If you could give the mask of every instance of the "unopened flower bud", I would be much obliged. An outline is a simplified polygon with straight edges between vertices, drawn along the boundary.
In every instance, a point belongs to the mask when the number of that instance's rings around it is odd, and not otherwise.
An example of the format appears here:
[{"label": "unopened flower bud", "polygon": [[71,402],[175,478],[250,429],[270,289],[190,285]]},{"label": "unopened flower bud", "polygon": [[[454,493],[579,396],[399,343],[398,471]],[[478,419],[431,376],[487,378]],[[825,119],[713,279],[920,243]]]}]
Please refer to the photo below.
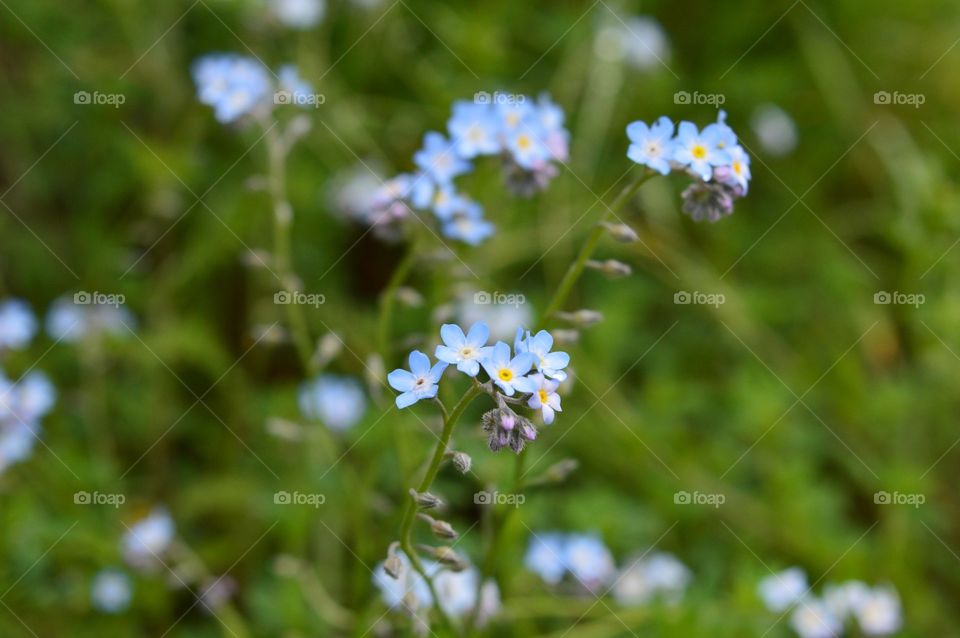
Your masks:
[{"label": "unopened flower bud", "polygon": [[453,452],[452,461],[457,470],[464,474],[470,471],[472,464],[472,460],[470,456],[462,452]]},{"label": "unopened flower bud", "polygon": [[409,491],[410,495],[421,509],[430,509],[442,505],[442,501],[434,495],[428,492],[420,493],[411,488]]},{"label": "unopened flower bud", "polygon": [[384,571],[390,576],[395,579],[399,579],[403,569],[403,563],[397,555],[396,551],[399,546],[399,542],[394,542],[389,546],[387,559],[384,563]]},{"label": "unopened flower bud", "polygon": [[639,235],[630,227],[622,223],[605,223],[604,226],[613,238],[617,241],[624,243],[631,243],[636,241],[639,239]]},{"label": "unopened flower bud", "polygon": [[631,266],[612,258],[602,262],[593,260],[588,261],[586,265],[601,272],[609,278],[619,278],[629,276],[632,272]]},{"label": "unopened flower bud", "polygon": [[557,345],[568,345],[578,343],[580,335],[579,331],[571,329],[557,329],[551,331]]},{"label": "unopened flower bud", "polygon": [[462,571],[468,567],[468,562],[450,547],[446,546],[435,547],[426,545],[418,545],[418,549],[427,553],[438,562],[448,567],[454,572],[458,572]]},{"label": "unopened flower bud", "polygon": [[417,308],[423,305],[424,299],[422,295],[413,288],[404,286],[397,289],[395,293],[398,301],[404,305],[413,308]]},{"label": "unopened flower bud", "polygon": [[554,483],[560,483],[566,480],[579,466],[579,462],[574,459],[564,459],[559,462],[554,464],[548,468],[544,474],[544,479],[549,482]]},{"label": "unopened flower bud", "polygon": [[581,328],[588,327],[603,320],[603,314],[597,311],[586,309],[582,309],[571,313],[563,312],[557,313],[557,317]]},{"label": "unopened flower bud", "polygon": [[448,522],[435,519],[426,514],[420,513],[417,517],[429,524],[432,532],[437,537],[445,539],[456,539],[459,535]]}]

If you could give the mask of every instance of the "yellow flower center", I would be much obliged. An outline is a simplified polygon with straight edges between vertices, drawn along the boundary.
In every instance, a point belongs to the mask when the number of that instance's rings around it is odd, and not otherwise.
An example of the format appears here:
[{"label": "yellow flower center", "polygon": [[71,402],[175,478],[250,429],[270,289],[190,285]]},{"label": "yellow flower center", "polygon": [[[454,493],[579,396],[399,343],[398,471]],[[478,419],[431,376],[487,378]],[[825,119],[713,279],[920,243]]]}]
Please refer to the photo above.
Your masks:
[{"label": "yellow flower center", "polygon": [[696,145],[691,149],[691,153],[694,158],[700,160],[704,159],[707,155],[707,150],[705,146],[701,145]]},{"label": "yellow flower center", "polygon": [[468,358],[472,356],[474,352],[472,348],[468,347],[463,347],[465,348],[461,349],[460,353],[463,358]]},{"label": "yellow flower center", "polygon": [[517,139],[517,145],[520,149],[525,150],[529,149],[532,143],[529,136],[525,135],[520,135]]},{"label": "yellow flower center", "polygon": [[512,371],[508,368],[504,368],[499,370],[498,374],[498,378],[503,381],[507,382],[511,381],[514,375]]},{"label": "yellow flower center", "polygon": [[739,161],[735,161],[732,165],[732,168],[735,174],[739,175],[743,172],[741,171],[743,170],[742,165]]},{"label": "yellow flower center", "polygon": [[545,404],[548,400],[548,394],[546,390],[540,389],[538,392],[539,398],[541,403]]}]

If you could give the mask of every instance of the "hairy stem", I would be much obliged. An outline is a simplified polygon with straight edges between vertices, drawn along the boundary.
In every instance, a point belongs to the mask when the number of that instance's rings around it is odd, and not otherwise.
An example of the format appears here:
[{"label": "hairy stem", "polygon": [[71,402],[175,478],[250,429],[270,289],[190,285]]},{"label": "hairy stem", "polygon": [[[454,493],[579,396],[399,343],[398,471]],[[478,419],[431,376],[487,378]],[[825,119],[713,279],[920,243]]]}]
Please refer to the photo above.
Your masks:
[{"label": "hairy stem", "polygon": [[[483,391],[474,383],[465,393],[449,413],[445,413],[442,432],[424,476],[417,488],[420,493],[429,491],[438,472],[448,446],[455,425],[466,408],[475,397]],[[411,537],[412,527],[416,517],[417,503],[411,498],[408,502],[400,528],[400,544],[414,568],[425,580],[431,592],[435,606],[445,625],[452,631],[456,633],[452,622],[449,617],[439,604],[439,600],[434,589],[432,578],[427,574],[413,546]]]}]

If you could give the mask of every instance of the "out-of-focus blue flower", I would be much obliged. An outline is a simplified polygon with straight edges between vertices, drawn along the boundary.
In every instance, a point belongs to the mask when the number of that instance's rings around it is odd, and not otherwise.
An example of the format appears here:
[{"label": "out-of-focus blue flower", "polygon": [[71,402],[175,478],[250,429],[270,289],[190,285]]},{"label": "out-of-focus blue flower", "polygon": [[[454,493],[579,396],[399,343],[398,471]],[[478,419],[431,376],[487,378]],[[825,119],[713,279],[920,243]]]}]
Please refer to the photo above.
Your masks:
[{"label": "out-of-focus blue flower", "polygon": [[52,304],[45,321],[46,330],[50,337],[57,341],[74,342],[87,338],[95,338],[106,334],[123,335],[136,328],[137,322],[133,315],[124,306],[100,305],[83,305],[75,303],[71,298],[66,296],[58,299]]},{"label": "out-of-focus blue flower", "polygon": [[129,526],[121,541],[121,549],[125,560],[133,567],[144,569],[155,568],[158,561],[174,540],[175,530],[174,522],[166,508],[158,507],[153,509],[147,517]]},{"label": "out-of-focus blue flower", "polygon": [[414,162],[418,167],[429,175],[440,185],[448,182],[458,175],[467,172],[471,167],[470,163],[459,156],[453,144],[440,133],[436,132],[429,132],[424,135],[423,147],[414,154]]},{"label": "out-of-focus blue flower", "polygon": [[559,162],[566,162],[569,158],[569,132],[564,127],[565,114],[562,108],[551,100],[548,94],[540,94],[536,106],[536,117],[544,137],[544,141],[551,158]]},{"label": "out-of-focus blue flower", "polygon": [[388,376],[388,381],[391,387],[402,393],[396,397],[396,406],[401,409],[408,407],[420,400],[434,398],[438,389],[437,384],[448,364],[441,361],[431,367],[429,358],[422,352],[415,350],[409,356],[410,371],[399,369],[392,371]]},{"label": "out-of-focus blue flower", "polygon": [[550,160],[550,151],[546,145],[544,132],[536,121],[528,120],[523,122],[518,126],[508,130],[505,134],[507,148],[511,153],[513,160],[524,169],[532,170]]},{"label": "out-of-focus blue flower", "polygon": [[808,590],[807,577],[803,569],[795,566],[764,578],[758,586],[758,594],[769,610],[778,613],[783,611],[795,604],[805,596]]},{"label": "out-of-focus blue flower", "polygon": [[273,87],[269,71],[256,59],[240,55],[214,53],[202,57],[193,64],[193,76],[197,89],[197,95],[200,102],[213,108],[216,119],[222,123],[231,123],[261,108],[270,108]]},{"label": "out-of-focus blue flower", "polygon": [[279,90],[289,93],[289,102],[295,105],[304,107],[312,105],[315,97],[312,85],[304,79],[300,77],[298,68],[294,65],[283,65],[278,71],[279,85]]},{"label": "out-of-focus blue flower", "polygon": [[780,156],[789,154],[796,148],[798,135],[796,125],[788,113],[775,104],[762,104],[756,108],[751,117],[751,126],[762,148],[771,155]]},{"label": "out-of-focus blue flower", "polygon": [[558,381],[563,381],[567,378],[567,374],[564,370],[569,364],[569,354],[561,351],[551,352],[554,341],[553,337],[547,330],[542,330],[533,336],[528,330],[525,337],[522,326],[517,332],[514,343],[515,351],[520,352],[529,352],[535,356],[535,364],[537,371],[545,376]]},{"label": "out-of-focus blue flower", "polygon": [[692,122],[683,121],[679,125],[674,148],[673,160],[686,167],[693,173],[706,181],[712,177],[714,167],[729,164],[729,154],[719,146],[725,138],[723,129],[706,127],[701,133]]},{"label": "out-of-focus blue flower", "polygon": [[592,534],[570,534],[567,538],[564,548],[564,563],[567,569],[577,581],[588,589],[593,590],[602,585],[610,582],[615,573],[615,566],[612,555],[598,535]]},{"label": "out-of-focus blue flower", "polygon": [[528,352],[521,352],[512,357],[509,345],[501,341],[496,343],[483,359],[481,363],[490,378],[507,396],[511,396],[517,391],[524,393],[534,392],[535,388],[533,380],[525,376],[529,372],[535,361],[535,356]]},{"label": "out-of-focus blue flower", "polygon": [[750,163],[750,159],[742,147],[738,145],[734,145],[726,149],[730,159],[729,165],[715,168],[714,175],[719,181],[723,181],[730,185],[740,189],[740,194],[745,195],[747,194],[751,177]]},{"label": "out-of-focus blue flower", "polygon": [[[479,212],[473,212],[466,214],[457,215],[443,224],[442,230],[445,237],[461,241],[472,246],[478,245],[494,234],[495,229],[494,225],[484,219]],[[475,211],[479,210],[479,206],[475,204]]]},{"label": "out-of-focus blue flower", "polygon": [[[436,190],[432,199],[432,209],[437,218],[444,221],[449,220],[455,213],[464,211],[473,203],[456,192],[452,184],[441,184]],[[415,200],[414,204],[422,208],[426,206],[419,206]]]},{"label": "out-of-focus blue flower", "polygon": [[132,596],[132,586],[129,577],[122,571],[115,569],[106,569],[99,572],[94,579],[91,590],[91,597],[94,607],[105,613],[114,614],[124,611],[128,606]]},{"label": "out-of-focus blue flower", "polygon": [[13,298],[0,303],[0,350],[7,349],[18,350],[27,346],[37,332],[37,321],[28,304],[23,300]]},{"label": "out-of-focus blue flower", "polygon": [[438,345],[435,352],[435,357],[440,361],[456,366],[458,370],[474,378],[478,374],[480,367],[480,360],[490,352],[491,347],[486,345],[489,337],[489,329],[485,323],[477,322],[471,327],[466,335],[460,327],[454,324],[445,324],[441,327],[440,334],[444,345]]},{"label": "out-of-focus blue flower", "polygon": [[565,535],[557,532],[535,533],[530,541],[524,560],[524,564],[527,569],[538,575],[548,584],[555,585],[561,581],[566,571],[564,560]]},{"label": "out-of-focus blue flower", "polygon": [[897,632],[901,627],[903,622],[900,599],[893,587],[877,587],[869,590],[864,598],[859,601],[853,612],[863,633],[869,636],[885,636]]},{"label": "out-of-focus blue flower", "polygon": [[629,124],[626,129],[627,135],[631,142],[627,154],[628,158],[637,163],[648,167],[664,175],[668,174],[671,169],[670,162],[674,154],[674,123],[667,117],[662,115],[651,127],[641,121],[636,121]]},{"label": "out-of-focus blue flower", "polygon": [[366,409],[366,400],[361,383],[354,378],[329,374],[325,374],[303,384],[299,391],[299,402],[301,411],[306,418],[318,420],[329,428],[340,431],[348,429],[357,423],[362,417]]},{"label": "out-of-focus blue flower", "polygon": [[532,409],[541,411],[544,423],[548,425],[553,423],[555,416],[555,412],[562,411],[561,406],[560,397],[556,391],[561,382],[548,379],[541,374],[529,375],[535,384],[535,388],[530,397],[527,405]]},{"label": "out-of-focus blue flower", "polygon": [[501,147],[498,139],[499,129],[499,122],[490,105],[464,101],[456,101],[452,109],[452,116],[449,120],[447,126],[457,152],[464,158],[471,158],[480,155],[492,155],[498,153]]},{"label": "out-of-focus blue flower", "polygon": [[0,475],[4,472],[8,467],[29,457],[38,438],[38,425],[13,420],[0,426]]},{"label": "out-of-focus blue flower", "polygon": [[292,29],[307,30],[313,27],[323,19],[326,8],[326,0],[271,0],[270,7],[273,13],[282,24]]}]

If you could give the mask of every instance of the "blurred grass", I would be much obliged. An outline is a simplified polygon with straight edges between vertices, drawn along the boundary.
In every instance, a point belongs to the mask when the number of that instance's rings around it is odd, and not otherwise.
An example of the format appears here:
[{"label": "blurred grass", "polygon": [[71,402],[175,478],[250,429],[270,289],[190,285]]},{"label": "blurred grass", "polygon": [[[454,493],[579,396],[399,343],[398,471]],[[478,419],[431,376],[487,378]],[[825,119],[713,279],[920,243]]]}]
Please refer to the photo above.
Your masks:
[{"label": "blurred grass", "polygon": [[[265,169],[257,131],[221,128],[193,97],[188,65],[199,55],[216,50],[251,51],[273,66],[294,60],[326,96],[311,133],[290,158],[290,189],[295,211],[295,263],[309,290],[325,293],[327,304],[309,316],[315,335],[336,329],[348,346],[333,368],[362,376],[375,342],[377,296],[401,254],[331,214],[329,182],[361,159],[405,171],[424,131],[443,128],[451,101],[481,90],[549,91],[566,110],[573,135],[571,164],[541,198],[526,203],[506,196],[493,171],[479,171],[470,184],[500,229],[495,241],[461,254],[480,282],[452,263],[417,268],[410,282],[433,304],[449,302],[451,284],[521,292],[541,308],[601,207],[595,198],[625,180],[624,125],[663,114],[705,123],[714,110],[672,104],[677,89],[724,93],[730,121],[754,155],[752,189],[732,218],[708,227],[679,215],[679,181],[654,180],[630,214],[645,243],[636,249],[604,244],[601,252],[637,265],[637,275],[614,283],[588,273],[571,306],[601,309],[607,320],[571,351],[578,379],[563,416],[529,452],[537,469],[571,455],[583,464],[568,486],[530,495],[512,534],[519,563],[527,528],[597,529],[621,559],[656,542],[692,566],[696,579],[682,608],[622,612],[643,635],[761,635],[773,622],[752,593],[767,570],[799,563],[817,578],[894,582],[904,599],[907,636],[958,635],[960,516],[955,495],[957,324],[957,165],[957,6],[950,2],[714,3],[399,3],[365,11],[334,1],[317,31],[296,35],[269,23],[256,2],[122,2],[9,4],[0,9],[4,107],[0,224],[0,293],[25,297],[40,311],[59,295],[79,289],[123,292],[141,324],[138,335],[111,341],[100,351],[39,342],[4,365],[15,377],[39,358],[62,394],[33,458],[0,477],[2,636],[34,635],[161,635],[194,601],[159,579],[137,578],[133,611],[112,619],[90,612],[89,580],[100,567],[118,562],[123,528],[156,501],[171,507],[180,533],[216,574],[228,569],[239,585],[238,605],[257,635],[329,635],[296,588],[272,569],[279,553],[306,556],[336,600],[359,615],[357,636],[382,613],[368,573],[393,538],[409,473],[430,444],[428,408],[401,415],[374,406],[334,449],[281,442],[264,431],[269,416],[297,419],[295,388],[302,375],[290,346],[253,343],[252,326],[276,322],[273,276],[244,265],[245,250],[267,247],[270,225],[267,197],[246,190],[246,178]],[[661,21],[673,42],[669,68],[644,73],[593,56],[594,28],[614,10],[626,15],[642,10]],[[562,635],[571,622],[528,573],[502,574],[513,598],[491,635]],[[746,125],[755,105],[773,101],[796,119],[801,143],[787,158],[766,157]],[[507,480],[512,459],[484,453],[475,412],[456,435],[483,483]],[[384,355],[389,370],[408,346],[435,332],[428,307],[397,312],[397,348]],[[454,506],[451,518],[463,530],[477,519],[471,482],[444,472],[440,490]],[[271,494],[280,489],[322,490],[329,498],[322,510],[274,507]],[[125,493],[129,503],[118,510],[74,507],[71,494],[81,489]],[[623,636],[625,628],[602,609],[568,636]],[[220,636],[220,624],[194,608],[170,635]],[[676,507],[672,495],[679,490],[726,493],[720,510]],[[924,493],[928,503],[918,510],[873,505],[876,490]],[[728,301],[717,309],[672,304],[676,290],[721,291]],[[76,106],[71,97],[78,90],[124,93],[128,101],[119,108]],[[924,93],[920,109],[873,104],[877,90]],[[877,290],[923,293],[921,308],[873,305]],[[481,545],[479,529],[460,544],[474,558]],[[396,455],[397,429],[408,455],[401,472]],[[531,618],[538,599],[550,612]],[[789,635],[784,621],[769,636]]]}]

